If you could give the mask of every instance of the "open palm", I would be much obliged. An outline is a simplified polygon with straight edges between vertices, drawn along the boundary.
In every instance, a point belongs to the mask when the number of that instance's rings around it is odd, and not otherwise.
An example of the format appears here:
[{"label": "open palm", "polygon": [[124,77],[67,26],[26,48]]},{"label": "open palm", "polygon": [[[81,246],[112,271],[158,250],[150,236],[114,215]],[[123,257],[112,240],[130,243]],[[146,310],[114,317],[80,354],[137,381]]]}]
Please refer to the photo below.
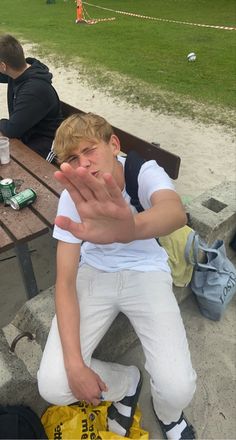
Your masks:
[{"label": "open palm", "polygon": [[69,230],[72,234],[81,239],[95,243],[103,244],[107,244],[115,242],[129,242],[135,239],[135,228],[133,214],[128,205],[123,198],[121,191],[113,178],[110,174],[104,174],[102,181],[93,176],[84,168],[80,168],[74,169],[67,164],[63,164],[60,171],[55,172],[56,179],[68,190],[75,204],[81,219],[81,223],[77,223],[66,217],[62,216],[58,216],[54,222],[63,229]]}]

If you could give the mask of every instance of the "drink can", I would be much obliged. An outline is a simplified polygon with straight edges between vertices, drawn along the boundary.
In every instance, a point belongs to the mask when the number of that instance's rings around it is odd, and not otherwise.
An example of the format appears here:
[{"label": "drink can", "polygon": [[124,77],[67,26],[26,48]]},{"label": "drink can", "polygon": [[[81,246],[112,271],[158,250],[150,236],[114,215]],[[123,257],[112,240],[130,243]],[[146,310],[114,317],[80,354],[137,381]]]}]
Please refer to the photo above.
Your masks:
[{"label": "drink can", "polygon": [[16,194],[16,190],[15,185],[12,179],[8,178],[7,178],[0,181],[0,189],[3,200],[3,201],[8,203],[8,200],[13,196]]},{"label": "drink can", "polygon": [[27,206],[33,203],[35,200],[37,196],[36,192],[33,189],[29,188],[30,189],[25,189],[24,191],[20,192],[13,196],[8,200],[8,202],[13,209],[18,210],[22,209],[22,208]]},{"label": "drink can", "polygon": [[0,189],[0,203],[4,202],[3,195],[2,197],[1,187]]}]

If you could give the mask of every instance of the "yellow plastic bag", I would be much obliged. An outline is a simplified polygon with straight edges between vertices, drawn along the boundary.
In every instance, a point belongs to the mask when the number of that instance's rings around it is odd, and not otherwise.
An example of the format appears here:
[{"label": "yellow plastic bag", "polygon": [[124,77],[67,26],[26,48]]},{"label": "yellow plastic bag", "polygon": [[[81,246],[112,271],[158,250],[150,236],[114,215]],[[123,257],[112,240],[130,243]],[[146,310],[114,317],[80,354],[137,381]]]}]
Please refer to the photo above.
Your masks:
[{"label": "yellow plastic bag", "polygon": [[[107,410],[111,403],[112,402],[103,402],[98,406],[88,405],[80,401],[78,404],[69,406],[51,406],[46,410],[41,419],[42,422],[49,440],[108,440],[123,440],[123,437],[111,432],[107,431]],[[130,430],[130,439],[148,440],[149,438],[148,432],[141,429],[140,426],[141,412],[137,407],[134,417],[133,424]]]},{"label": "yellow plastic bag", "polygon": [[187,225],[183,227],[166,236],[161,237],[157,238],[162,247],[163,246],[166,251],[168,255],[168,263],[170,267],[174,285],[178,287],[182,287],[187,286],[190,282],[192,277],[193,271],[193,266],[185,260],[185,248],[189,234],[193,230]]}]

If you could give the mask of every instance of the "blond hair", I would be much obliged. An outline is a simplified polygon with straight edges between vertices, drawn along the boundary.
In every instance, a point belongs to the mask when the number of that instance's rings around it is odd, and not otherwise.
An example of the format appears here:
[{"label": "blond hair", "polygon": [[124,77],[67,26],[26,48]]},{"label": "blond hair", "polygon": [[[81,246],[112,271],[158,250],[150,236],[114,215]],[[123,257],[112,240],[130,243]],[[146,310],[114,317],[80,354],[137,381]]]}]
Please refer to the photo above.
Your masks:
[{"label": "blond hair", "polygon": [[53,146],[53,150],[56,155],[59,162],[62,162],[68,159],[68,158],[74,150],[78,148],[80,141],[85,140],[95,142],[103,141],[108,144],[113,133],[113,130],[110,124],[102,117],[98,115],[92,113],[82,114],[77,113],[72,115],[63,121],[59,128],[57,129]]}]

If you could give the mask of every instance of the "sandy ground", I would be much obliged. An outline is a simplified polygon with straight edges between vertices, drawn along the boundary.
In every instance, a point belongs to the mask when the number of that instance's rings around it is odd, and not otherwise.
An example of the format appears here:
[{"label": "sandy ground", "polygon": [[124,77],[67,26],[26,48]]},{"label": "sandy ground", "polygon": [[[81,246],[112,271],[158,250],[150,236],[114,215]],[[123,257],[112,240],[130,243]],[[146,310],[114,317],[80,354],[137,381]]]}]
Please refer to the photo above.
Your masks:
[{"label": "sandy ground", "polygon": [[[99,114],[106,118],[111,124],[151,142],[159,142],[162,147],[180,156],[181,162],[180,175],[176,183],[176,187],[181,196],[195,197],[225,180],[235,180],[236,174],[236,165],[235,140],[233,131],[227,131],[220,125],[207,126],[194,121],[156,113],[148,110],[144,110],[137,106],[133,106],[121,101],[117,101],[90,87],[83,79],[79,80],[78,67],[73,69],[60,65],[57,60],[57,67],[49,60],[43,58],[43,62],[47,64],[53,74],[53,83],[61,99],[84,111],[91,111]],[[0,91],[0,117],[7,117],[6,98],[5,100],[6,87],[1,84]],[[26,56],[32,56],[32,47],[28,43],[24,47]],[[34,52],[33,56],[37,56],[34,46]]]},{"label": "sandy ground", "polygon": [[[166,116],[131,106],[123,102],[117,102],[93,89],[77,79],[78,73],[63,66],[55,67],[50,61],[43,59],[54,75],[54,84],[61,99],[83,110],[96,112],[104,116],[114,125],[149,141],[159,142],[162,147],[179,155],[182,161],[180,174],[176,187],[181,195],[193,198],[217,185],[224,180],[235,180],[236,163],[234,138],[232,133],[226,131],[220,126],[207,126],[188,120],[179,119],[172,116]],[[180,306],[188,336],[194,365],[198,374],[198,385],[196,394],[186,413],[197,429],[199,439],[235,439],[236,428],[235,421],[235,395],[233,382],[235,378],[235,299],[231,303],[224,319],[218,323],[207,320],[200,315],[192,295]],[[0,256],[0,277],[1,281],[0,310],[0,328],[10,322],[19,308],[26,300],[25,293],[14,252],[10,250]],[[40,290],[43,290],[55,283],[55,243],[49,234],[30,243],[32,258]],[[149,379],[146,374],[141,397],[141,405],[145,427],[150,433],[150,439],[161,439],[160,431],[151,413]],[[143,368],[144,361],[141,349],[137,347],[128,352],[121,362],[134,363]],[[0,85],[0,117],[7,117],[7,112],[5,94],[7,89]],[[9,272],[15,275],[10,277]],[[30,51],[25,54],[31,55]]]}]

